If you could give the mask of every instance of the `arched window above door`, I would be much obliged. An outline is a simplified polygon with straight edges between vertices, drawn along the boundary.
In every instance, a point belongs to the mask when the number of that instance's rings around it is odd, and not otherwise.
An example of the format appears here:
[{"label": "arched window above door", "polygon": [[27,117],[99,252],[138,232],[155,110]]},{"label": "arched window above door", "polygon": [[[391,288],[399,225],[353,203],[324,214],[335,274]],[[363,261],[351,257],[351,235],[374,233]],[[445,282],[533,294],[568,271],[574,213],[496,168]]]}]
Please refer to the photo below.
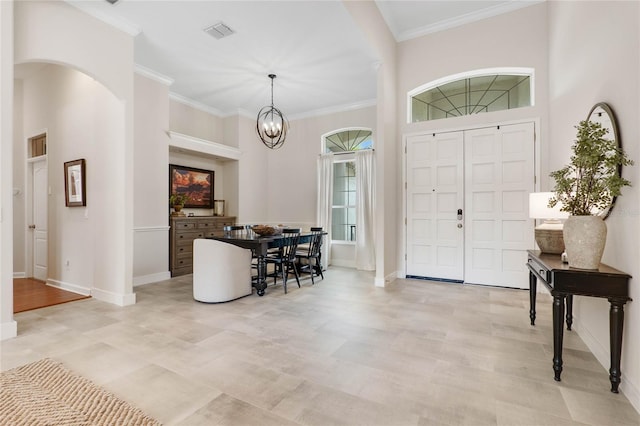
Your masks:
[{"label": "arched window above door", "polygon": [[427,83],[413,90],[408,93],[408,122],[412,123],[453,117],[525,107],[534,105],[534,70],[530,68],[496,68],[477,70],[453,75]]}]

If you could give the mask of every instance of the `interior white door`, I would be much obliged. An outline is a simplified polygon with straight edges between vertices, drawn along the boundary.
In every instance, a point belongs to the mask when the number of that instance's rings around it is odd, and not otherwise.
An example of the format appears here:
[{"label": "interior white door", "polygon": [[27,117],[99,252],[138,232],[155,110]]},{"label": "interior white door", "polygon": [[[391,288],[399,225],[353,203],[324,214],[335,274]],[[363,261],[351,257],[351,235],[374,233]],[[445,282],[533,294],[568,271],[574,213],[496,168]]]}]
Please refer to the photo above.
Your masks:
[{"label": "interior white door", "polygon": [[32,245],[33,249],[33,274],[34,278],[46,281],[48,273],[48,238],[47,219],[48,215],[47,196],[48,180],[47,163],[45,159],[32,163],[33,182],[32,195],[32,213],[33,223],[31,226],[33,237],[33,241]]},{"label": "interior white door", "polygon": [[458,210],[463,208],[464,195],[463,144],[463,131],[446,133],[412,136],[407,138],[406,172],[407,177],[407,254],[406,275],[460,281],[464,280],[464,231],[462,227],[462,220],[458,220]]},{"label": "interior white door", "polygon": [[465,229],[465,282],[517,288],[528,288],[526,249],[534,248],[534,222],[528,215],[528,194],[534,191],[534,123],[511,125],[465,131],[465,203],[467,210]]}]

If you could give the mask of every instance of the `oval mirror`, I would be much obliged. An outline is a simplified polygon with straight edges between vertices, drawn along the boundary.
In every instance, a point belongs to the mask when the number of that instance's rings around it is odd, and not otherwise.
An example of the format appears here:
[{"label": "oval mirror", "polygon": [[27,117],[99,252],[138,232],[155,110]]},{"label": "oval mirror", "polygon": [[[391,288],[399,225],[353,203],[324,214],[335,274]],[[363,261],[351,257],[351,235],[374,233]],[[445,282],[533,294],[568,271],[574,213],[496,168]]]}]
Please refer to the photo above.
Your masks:
[{"label": "oval mirror", "polygon": [[[619,136],[617,124],[615,116],[608,104],[602,102],[594,105],[590,111],[587,118],[588,121],[599,123],[607,132],[606,137],[614,141],[618,148],[621,148],[621,142]],[[616,201],[616,197],[612,197],[611,201],[608,207],[599,214],[605,220],[610,214]],[[621,175],[622,169],[621,164],[618,168],[618,174]]]}]

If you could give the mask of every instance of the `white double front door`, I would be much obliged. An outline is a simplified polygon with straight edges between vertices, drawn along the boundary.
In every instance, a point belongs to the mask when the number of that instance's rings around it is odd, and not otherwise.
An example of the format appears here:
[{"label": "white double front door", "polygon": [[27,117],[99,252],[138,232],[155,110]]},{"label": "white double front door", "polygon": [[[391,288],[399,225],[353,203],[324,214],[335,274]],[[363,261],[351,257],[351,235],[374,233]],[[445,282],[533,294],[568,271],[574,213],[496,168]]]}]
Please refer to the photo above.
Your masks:
[{"label": "white double front door", "polygon": [[526,263],[526,250],[534,247],[534,223],[528,216],[528,194],[534,191],[534,123],[526,123],[470,130],[409,136],[406,141],[407,217],[406,275],[480,284],[524,288],[528,287]]}]

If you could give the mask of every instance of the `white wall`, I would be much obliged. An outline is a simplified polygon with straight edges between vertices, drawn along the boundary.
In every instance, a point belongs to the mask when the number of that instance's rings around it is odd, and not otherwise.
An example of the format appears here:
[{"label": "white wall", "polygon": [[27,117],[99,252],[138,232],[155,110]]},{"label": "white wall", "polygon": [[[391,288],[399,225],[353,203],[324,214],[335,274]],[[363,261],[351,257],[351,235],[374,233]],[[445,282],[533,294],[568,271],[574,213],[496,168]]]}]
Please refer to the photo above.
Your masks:
[{"label": "white wall", "polygon": [[[548,40],[549,66],[550,140],[554,142],[549,145],[549,170],[559,169],[567,163],[576,133],[574,126],[586,118],[592,106],[598,102],[607,102],[616,113],[623,148],[636,164],[623,170],[623,175],[632,182],[632,188],[625,188],[606,224],[608,229],[607,241],[603,262],[634,276],[630,283],[630,294],[634,301],[625,305],[625,323],[622,358],[622,382],[620,388],[640,412],[640,323],[640,290],[638,283],[640,268],[638,257],[640,250],[640,210],[640,126],[637,121],[640,114],[640,43],[639,39],[640,7],[638,2],[549,2],[549,36]],[[576,298],[574,304],[575,328],[605,368],[609,368],[609,338],[608,301],[591,298]]]},{"label": "white wall", "polygon": [[[398,54],[398,112],[397,116],[400,138],[404,135],[423,132],[427,133],[480,127],[493,123],[538,119],[541,123],[537,140],[541,154],[537,164],[539,189],[548,189],[548,157],[546,153],[549,145],[548,132],[548,102],[547,7],[546,2],[505,14],[399,43]],[[535,105],[531,107],[414,123],[407,123],[407,92],[437,79],[467,71],[496,67],[527,67],[535,69]],[[406,250],[406,228],[402,227],[397,247],[401,272],[405,272],[404,254]],[[404,155],[399,155],[398,162],[403,168],[405,160]],[[401,182],[407,178],[402,175]]]},{"label": "white wall", "polygon": [[2,95],[0,99],[0,341],[17,336],[17,324],[13,319],[13,216],[12,201],[13,119],[13,59],[14,55],[13,42],[13,11],[13,2],[4,1],[0,3],[0,91]]},{"label": "white wall", "polygon": [[381,14],[373,2],[342,2],[371,45],[380,61],[377,65],[377,93],[375,137],[377,141],[376,148],[376,165],[375,234],[376,266],[375,285],[381,287],[393,280],[399,275],[397,246],[399,232],[403,229],[401,223],[401,199],[399,167],[398,161],[400,157],[401,141],[397,133],[397,94],[398,86],[397,45]]},{"label": "white wall", "polygon": [[223,119],[218,116],[206,111],[201,110],[193,106],[171,99],[170,104],[169,126],[171,130],[186,135],[219,143],[223,143],[224,125]]},{"label": "white wall", "polygon": [[[68,110],[60,105],[59,118],[63,120],[52,124],[59,127],[61,134],[71,136],[65,141],[56,140],[54,136],[49,141],[61,145],[60,157],[49,157],[49,169],[52,176],[63,165],[60,161],[79,158],[85,154],[91,154],[87,144],[94,140],[101,143],[100,162],[87,164],[88,179],[97,177],[107,180],[107,175],[99,174],[108,170],[108,183],[100,180],[87,181],[94,191],[88,194],[88,209],[65,210],[64,217],[49,220],[74,223],[77,228],[86,228],[85,212],[99,224],[80,236],[91,235],[100,242],[94,248],[95,259],[99,259],[91,275],[86,270],[86,264],[82,262],[71,267],[69,273],[62,273],[58,261],[74,255],[79,241],[61,238],[67,234],[53,235],[50,251],[60,257],[50,267],[55,273],[91,285],[93,297],[121,305],[135,303],[135,296],[132,291],[133,235],[133,104],[133,41],[132,37],[86,15],[63,2],[30,1],[15,3],[15,63],[44,62],[63,64],[78,70],[96,80],[66,78],[71,75],[57,75],[65,83],[82,92],[82,83],[93,89],[96,82],[101,82],[110,92],[96,91],[95,103],[89,111],[77,110],[77,116],[67,116],[68,111],[77,108],[76,99],[65,98],[61,92],[59,98],[70,102]],[[88,112],[100,114],[94,122],[96,135],[86,128],[87,123],[77,121],[81,117],[90,118]],[[73,148],[66,145],[73,140],[78,146]],[[90,140],[76,139],[81,133]],[[79,103],[86,98],[78,94]],[[52,212],[56,212],[55,201],[52,205]],[[51,178],[52,185],[60,184]]]},{"label": "white wall", "polygon": [[[109,166],[117,160],[104,160],[113,154],[109,147],[113,140],[123,136],[122,122],[123,108],[121,102],[100,84],[88,76],[69,68],[56,65],[46,65],[23,81],[23,110],[15,113],[23,117],[23,134],[33,136],[46,127],[48,136],[48,176],[51,192],[48,198],[48,228],[49,234],[48,281],[60,286],[89,293],[98,285],[109,288],[99,281],[110,273],[106,270],[113,254],[103,248],[103,242],[108,239],[110,230],[104,226],[118,201],[111,185],[113,171]],[[87,175],[87,207],[65,207],[63,163],[81,158],[86,159]],[[24,239],[23,229],[14,229],[14,240]],[[24,187],[24,175],[17,177],[14,184]]]},{"label": "white wall", "polygon": [[14,231],[13,258],[13,277],[25,277],[26,267],[25,260],[25,240],[24,235],[27,228],[26,217],[26,207],[24,178],[25,174],[25,159],[27,155],[27,142],[23,133],[23,116],[21,112],[23,108],[22,102],[23,94],[22,80],[14,80],[14,102],[13,107],[14,111],[13,132],[13,180],[12,189],[19,191],[19,194],[13,194],[13,227]]},{"label": "white wall", "polygon": [[169,138],[167,131],[169,127],[169,88],[164,83],[136,74],[134,82],[135,97],[134,198],[134,242],[133,281],[135,285],[159,281],[170,278],[168,267],[169,250],[168,245],[169,226],[167,222],[168,208],[168,183],[162,186],[162,182],[168,182]]}]

